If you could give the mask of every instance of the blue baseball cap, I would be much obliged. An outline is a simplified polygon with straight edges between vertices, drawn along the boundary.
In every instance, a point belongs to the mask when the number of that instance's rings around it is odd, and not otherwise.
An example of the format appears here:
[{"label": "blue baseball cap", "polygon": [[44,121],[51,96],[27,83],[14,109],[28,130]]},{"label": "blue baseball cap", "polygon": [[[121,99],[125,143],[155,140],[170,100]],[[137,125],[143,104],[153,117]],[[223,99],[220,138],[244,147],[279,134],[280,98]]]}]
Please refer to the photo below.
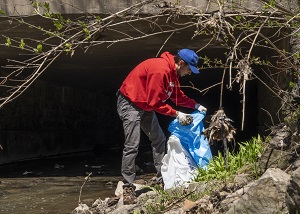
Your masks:
[{"label": "blue baseball cap", "polygon": [[198,74],[200,73],[198,69],[197,68],[198,61],[199,57],[198,56],[193,50],[187,49],[182,49],[178,51],[178,54],[182,60],[183,60],[188,64],[190,68],[193,73]]}]

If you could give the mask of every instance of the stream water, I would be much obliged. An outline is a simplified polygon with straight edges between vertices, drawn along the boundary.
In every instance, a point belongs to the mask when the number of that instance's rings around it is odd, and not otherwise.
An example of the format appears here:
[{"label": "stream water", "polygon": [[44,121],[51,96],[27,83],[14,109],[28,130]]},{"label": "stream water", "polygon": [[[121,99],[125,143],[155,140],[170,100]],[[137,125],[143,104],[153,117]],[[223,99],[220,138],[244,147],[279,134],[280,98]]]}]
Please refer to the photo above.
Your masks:
[{"label": "stream water", "polygon": [[[99,198],[103,200],[108,197],[113,197],[118,183],[122,178],[120,173],[121,159],[121,153],[116,153],[106,152],[106,154],[97,154],[90,152],[58,157],[46,158],[19,162],[10,164],[0,165],[0,213],[27,214],[38,214],[42,213],[59,214],[69,213],[78,206],[79,196],[81,201],[90,207],[94,201]],[[142,179],[147,179],[152,176],[155,170],[153,164],[146,162],[152,159],[151,152],[146,152],[138,155],[136,162],[144,171],[140,177]],[[89,181],[84,184],[85,179],[91,172],[92,174]],[[80,191],[83,185],[81,196]]]},{"label": "stream water", "polygon": [[[38,178],[34,177],[32,178],[10,178],[2,179],[0,186],[0,213],[12,213],[16,214],[27,213],[33,214],[46,213],[51,213],[55,214],[64,213],[70,213],[78,205],[79,193],[85,177],[40,177]],[[114,195],[115,185],[111,186],[107,186],[106,183],[109,182],[117,183],[118,179],[109,177],[102,177],[100,178],[92,178],[83,188],[81,197],[81,201],[89,205],[98,198],[104,199],[106,197],[110,197]]]},{"label": "stream water", "polygon": [[[58,214],[69,213],[78,206],[79,196],[82,201],[90,206],[98,198],[104,199],[113,196],[118,182],[121,178],[119,171],[119,157],[109,161],[103,157],[96,158],[93,154],[81,154],[64,157],[59,157],[19,162],[0,166],[0,213],[12,213],[16,214],[27,213],[33,214],[48,213]],[[85,180],[86,175],[92,172],[92,174],[89,181],[83,186],[81,196],[80,195],[80,190]]]}]

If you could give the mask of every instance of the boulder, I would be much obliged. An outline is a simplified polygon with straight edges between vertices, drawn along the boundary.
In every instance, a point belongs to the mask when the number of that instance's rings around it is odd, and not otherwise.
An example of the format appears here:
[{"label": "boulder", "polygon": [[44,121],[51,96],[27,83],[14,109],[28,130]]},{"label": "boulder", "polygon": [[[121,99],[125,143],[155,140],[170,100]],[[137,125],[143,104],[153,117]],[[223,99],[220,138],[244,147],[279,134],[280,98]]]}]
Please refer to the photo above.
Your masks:
[{"label": "boulder", "polygon": [[264,173],[268,168],[274,168],[285,169],[290,165],[293,160],[293,153],[291,153],[287,151],[279,150],[271,148],[267,148],[263,153],[261,157],[258,162],[258,170],[260,173]]},{"label": "boulder", "polygon": [[290,182],[287,189],[286,201],[289,211],[290,214],[293,214],[300,213],[300,167],[292,173]]},{"label": "boulder", "polygon": [[230,206],[228,203],[229,210],[225,211],[225,213],[247,213],[258,214],[281,213],[288,213],[288,209],[286,205],[285,197],[288,184],[291,176],[279,169],[275,168],[269,168],[258,180],[251,183],[247,187],[242,190],[238,190],[243,193],[239,193],[240,197],[237,197],[236,200],[232,201]]},{"label": "boulder", "polygon": [[290,144],[291,140],[291,133],[290,129],[286,126],[283,126],[282,128],[272,132],[275,132],[275,136],[270,140],[269,144],[272,148],[282,150],[282,149],[284,150],[288,148]]}]

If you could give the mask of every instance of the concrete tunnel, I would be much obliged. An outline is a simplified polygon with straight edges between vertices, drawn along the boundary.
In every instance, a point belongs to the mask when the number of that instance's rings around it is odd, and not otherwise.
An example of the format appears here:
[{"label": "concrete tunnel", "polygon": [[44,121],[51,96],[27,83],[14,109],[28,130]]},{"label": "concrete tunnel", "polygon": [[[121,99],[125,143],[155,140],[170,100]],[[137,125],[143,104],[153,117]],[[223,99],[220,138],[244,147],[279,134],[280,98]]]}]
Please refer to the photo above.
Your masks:
[{"label": "concrete tunnel", "polygon": [[[156,55],[170,34],[163,34],[147,38],[115,44],[111,46],[101,45],[90,48],[87,52],[78,48],[73,56],[65,55],[59,58],[18,98],[0,109],[0,143],[3,148],[0,152],[0,164],[24,160],[88,151],[102,152],[121,151],[123,147],[123,133],[122,124],[116,112],[116,92],[131,69],[141,61]],[[252,80],[247,83],[246,91],[247,95],[246,100],[245,125],[241,132],[242,112],[242,97],[239,93],[239,86],[235,84],[232,91],[224,89],[223,102],[223,107],[227,116],[233,120],[233,125],[237,129],[236,140],[238,142],[247,140],[258,134],[265,134],[271,124],[271,120],[263,109],[275,114],[280,103],[258,80]],[[200,38],[196,37],[192,39],[193,29],[174,34],[167,42],[159,53],[167,51],[175,54],[180,48],[190,48],[195,50],[208,42],[207,38]],[[204,94],[188,87],[181,88],[187,95],[208,108],[207,116],[203,124],[208,127],[207,119],[220,107],[220,86],[216,86]],[[180,82],[182,86],[191,86],[191,81],[197,89],[204,89],[221,81],[223,73],[223,68],[204,69],[197,75],[193,75],[181,78]],[[25,56],[21,54],[17,50],[1,46],[0,54],[0,66],[8,64],[7,59],[23,60]],[[224,59],[226,50],[214,43],[199,53],[199,56],[208,56]],[[168,124],[174,119],[163,115],[158,115],[162,127],[167,137],[169,137]],[[9,32],[13,35],[21,32],[20,37],[30,35],[30,30],[18,30]],[[146,137],[142,136],[141,147],[147,149],[150,145]],[[169,103],[174,107],[187,113],[193,110],[176,107],[173,103]],[[213,151],[220,149],[218,144],[212,147]],[[255,67],[255,72],[259,72],[261,68]],[[265,53],[258,51],[258,55],[265,55]],[[3,67],[0,72],[7,72]]]}]

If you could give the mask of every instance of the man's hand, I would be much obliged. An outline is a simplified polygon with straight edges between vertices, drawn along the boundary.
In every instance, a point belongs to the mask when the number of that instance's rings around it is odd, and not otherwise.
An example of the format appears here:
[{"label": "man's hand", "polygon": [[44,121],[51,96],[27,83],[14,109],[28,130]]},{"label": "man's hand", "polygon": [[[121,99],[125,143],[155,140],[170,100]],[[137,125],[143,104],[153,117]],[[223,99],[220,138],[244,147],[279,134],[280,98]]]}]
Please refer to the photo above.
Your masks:
[{"label": "man's hand", "polygon": [[176,117],[180,124],[180,125],[185,126],[189,125],[193,122],[193,118],[192,116],[188,114],[184,114],[184,113],[178,111],[177,113],[177,117]]},{"label": "man's hand", "polygon": [[196,104],[195,107],[199,112],[202,112],[206,113],[207,112],[207,108],[206,108],[203,106],[199,104]]}]

